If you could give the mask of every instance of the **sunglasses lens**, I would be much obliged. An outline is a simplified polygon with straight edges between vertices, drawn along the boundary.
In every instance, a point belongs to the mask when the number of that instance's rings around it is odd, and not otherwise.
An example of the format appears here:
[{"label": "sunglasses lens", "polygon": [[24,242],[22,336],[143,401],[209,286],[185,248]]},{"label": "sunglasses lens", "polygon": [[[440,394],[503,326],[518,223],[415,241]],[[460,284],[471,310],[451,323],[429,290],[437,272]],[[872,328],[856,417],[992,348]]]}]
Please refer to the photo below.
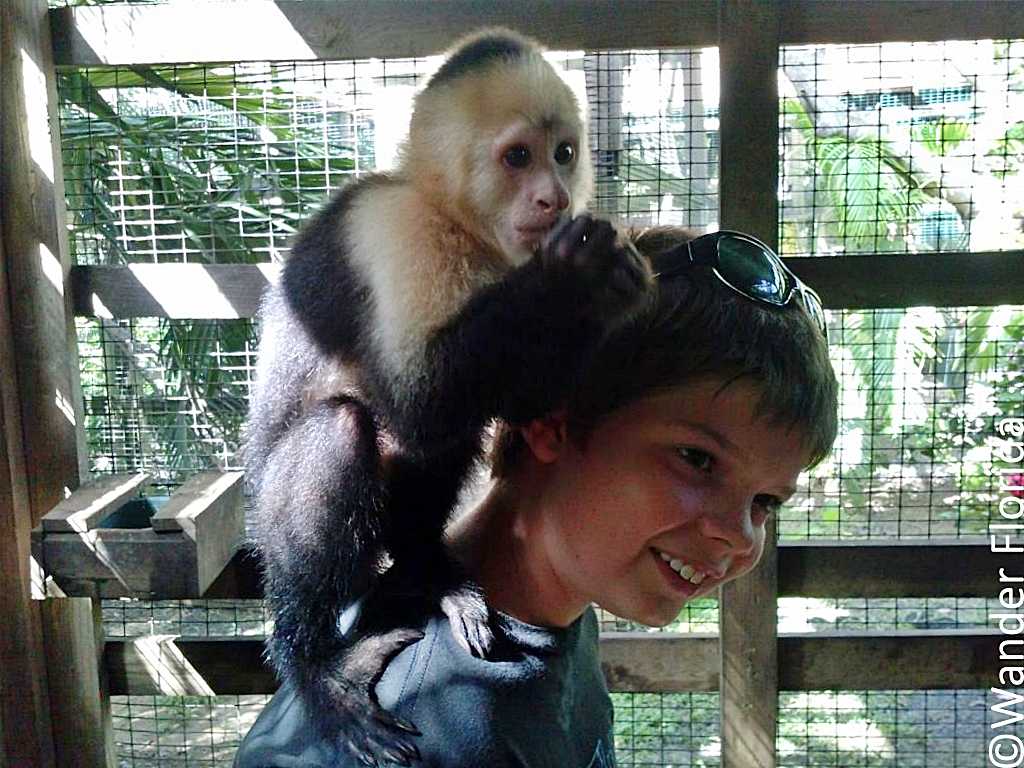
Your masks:
[{"label": "sunglasses lens", "polygon": [[789,284],[780,264],[758,244],[733,236],[721,237],[718,243],[719,269],[723,277],[736,288],[756,298],[777,305],[784,305],[788,299],[787,290]]}]

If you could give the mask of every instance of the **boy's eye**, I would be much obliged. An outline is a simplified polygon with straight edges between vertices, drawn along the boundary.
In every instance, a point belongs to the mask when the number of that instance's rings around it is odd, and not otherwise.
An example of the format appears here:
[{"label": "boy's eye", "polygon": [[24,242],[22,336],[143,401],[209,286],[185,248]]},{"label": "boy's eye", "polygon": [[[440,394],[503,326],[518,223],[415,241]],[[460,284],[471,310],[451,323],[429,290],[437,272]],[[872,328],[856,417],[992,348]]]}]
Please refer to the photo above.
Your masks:
[{"label": "boy's eye", "polygon": [[680,447],[676,449],[679,456],[687,463],[695,469],[702,472],[710,472],[714,463],[714,458],[708,453],[700,449],[687,447]]}]

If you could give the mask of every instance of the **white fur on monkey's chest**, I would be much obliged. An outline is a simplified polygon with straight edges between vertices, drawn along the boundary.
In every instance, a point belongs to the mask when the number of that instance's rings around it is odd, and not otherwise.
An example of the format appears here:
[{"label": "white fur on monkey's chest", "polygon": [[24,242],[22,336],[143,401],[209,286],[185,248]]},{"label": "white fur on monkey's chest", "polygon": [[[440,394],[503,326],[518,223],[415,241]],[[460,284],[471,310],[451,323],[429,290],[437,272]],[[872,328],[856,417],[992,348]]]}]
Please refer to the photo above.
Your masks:
[{"label": "white fur on monkey's chest", "polygon": [[[430,335],[458,313],[473,293],[501,276],[495,266],[478,263],[465,250],[465,243],[447,242],[437,232],[444,229],[435,222],[422,220],[426,207],[411,187],[395,185],[371,188],[357,198],[342,223],[352,265],[370,288],[375,346],[387,366],[398,375],[414,375],[414,370],[422,364],[422,356]],[[381,232],[382,223],[387,229],[384,237]]]}]

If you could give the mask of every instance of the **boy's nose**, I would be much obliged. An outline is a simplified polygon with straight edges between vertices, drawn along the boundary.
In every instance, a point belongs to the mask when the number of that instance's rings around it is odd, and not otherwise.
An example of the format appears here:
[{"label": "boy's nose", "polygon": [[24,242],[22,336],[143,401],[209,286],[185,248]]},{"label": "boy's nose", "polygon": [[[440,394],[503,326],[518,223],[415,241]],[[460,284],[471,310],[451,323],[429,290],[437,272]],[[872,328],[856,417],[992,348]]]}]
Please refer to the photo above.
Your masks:
[{"label": "boy's nose", "polygon": [[726,545],[734,556],[742,556],[751,554],[756,546],[755,530],[751,518],[750,504],[744,505],[732,505],[727,509],[714,511],[704,515],[701,519],[702,531],[708,538],[719,541]]}]

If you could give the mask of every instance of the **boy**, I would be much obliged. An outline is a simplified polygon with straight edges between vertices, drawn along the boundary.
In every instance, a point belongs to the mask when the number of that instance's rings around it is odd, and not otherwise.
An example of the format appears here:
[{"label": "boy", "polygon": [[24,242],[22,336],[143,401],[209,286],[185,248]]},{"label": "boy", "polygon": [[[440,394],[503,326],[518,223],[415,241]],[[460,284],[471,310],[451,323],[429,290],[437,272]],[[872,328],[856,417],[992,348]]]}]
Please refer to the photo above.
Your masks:
[{"label": "boy", "polygon": [[[424,766],[520,766],[562,768],[613,766],[612,709],[598,661],[595,603],[619,616],[657,627],[672,622],[686,602],[748,572],[762,555],[765,522],[793,493],[799,472],[826,457],[837,430],[837,384],[828,357],[823,315],[818,297],[794,278],[766,246],[740,233],[716,233],[691,240],[686,230],[657,227],[633,238],[659,275],[649,308],[602,344],[575,394],[561,410],[518,428],[500,428],[493,457],[494,483],[483,500],[451,525],[450,548],[487,594],[496,630],[495,648],[486,660],[473,658],[455,643],[442,615],[428,620],[423,638],[394,657],[376,690],[382,705],[421,731],[391,757],[404,766],[419,756]],[[301,701],[283,687],[255,724],[236,757],[236,768],[351,765],[333,746],[309,736]]]}]

